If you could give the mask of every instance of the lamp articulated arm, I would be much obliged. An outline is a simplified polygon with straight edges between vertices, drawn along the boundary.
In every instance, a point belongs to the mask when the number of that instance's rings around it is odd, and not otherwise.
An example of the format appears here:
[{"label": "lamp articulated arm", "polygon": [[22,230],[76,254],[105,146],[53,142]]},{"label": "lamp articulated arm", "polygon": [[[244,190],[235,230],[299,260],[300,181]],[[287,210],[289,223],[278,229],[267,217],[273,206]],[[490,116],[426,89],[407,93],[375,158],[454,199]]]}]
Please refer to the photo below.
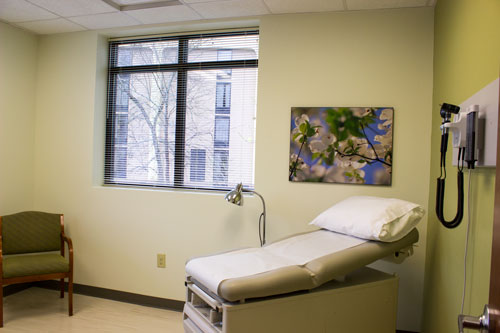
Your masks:
[{"label": "lamp articulated arm", "polygon": [[[263,212],[262,212],[260,217],[259,218],[259,235],[261,235],[262,235],[261,246],[265,245],[266,243],[266,210],[265,201],[262,195],[255,191],[242,189],[244,190],[242,191],[253,193],[258,196],[261,200],[263,205]],[[261,218],[262,220],[262,229],[261,227]],[[262,230],[262,234],[261,234],[261,230]]]}]

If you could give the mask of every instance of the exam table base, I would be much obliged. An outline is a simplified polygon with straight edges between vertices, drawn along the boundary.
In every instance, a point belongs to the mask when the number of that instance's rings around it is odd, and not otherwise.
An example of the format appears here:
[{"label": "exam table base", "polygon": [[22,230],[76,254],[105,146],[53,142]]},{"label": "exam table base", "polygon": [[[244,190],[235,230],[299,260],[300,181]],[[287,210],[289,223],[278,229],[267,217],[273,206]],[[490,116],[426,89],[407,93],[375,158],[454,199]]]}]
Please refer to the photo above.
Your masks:
[{"label": "exam table base", "polygon": [[184,331],[190,333],[214,333],[321,332],[358,333],[364,332],[377,333],[396,332],[397,295],[398,291],[398,277],[365,267],[347,276],[344,282],[332,281],[310,291],[275,296],[258,299],[250,299],[243,303],[221,302],[212,298],[198,288],[191,288],[188,283],[186,303],[184,309]]}]

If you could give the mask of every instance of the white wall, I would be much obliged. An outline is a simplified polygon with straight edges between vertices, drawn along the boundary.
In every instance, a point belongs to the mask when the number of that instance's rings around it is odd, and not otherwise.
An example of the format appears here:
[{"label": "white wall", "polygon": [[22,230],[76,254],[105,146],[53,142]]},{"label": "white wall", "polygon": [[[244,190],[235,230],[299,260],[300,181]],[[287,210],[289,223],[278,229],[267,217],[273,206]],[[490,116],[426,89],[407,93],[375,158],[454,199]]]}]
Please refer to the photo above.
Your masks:
[{"label": "white wall", "polygon": [[[307,223],[321,211],[349,195],[360,194],[396,197],[416,202],[426,207],[428,200],[432,78],[433,8],[363,12],[268,16],[261,19],[261,36],[258,95],[256,161],[256,189],[265,197],[268,210],[268,240],[310,229]],[[42,210],[65,212],[68,231],[74,240],[76,264],[75,281],[84,284],[179,300],[184,298],[184,263],[189,257],[244,246],[258,246],[257,219],[261,208],[259,199],[249,197],[244,207],[229,206],[223,199],[223,194],[101,187],[104,137],[106,73],[106,39],[93,31],[41,37],[40,43],[36,114],[35,207]],[[290,110],[291,106],[391,106],[395,107],[394,134],[394,173],[392,187],[327,184],[289,183],[287,179],[288,166]],[[425,250],[426,220],[420,226],[421,242],[414,256],[401,266],[380,263],[375,266],[401,275],[400,290],[399,329],[418,331],[420,326]],[[167,269],[156,269],[156,252],[167,254]]]},{"label": "white wall", "polygon": [[36,36],[0,22],[0,216],[24,210],[32,210],[33,202],[33,178],[35,106],[35,82],[37,57],[37,40]]}]

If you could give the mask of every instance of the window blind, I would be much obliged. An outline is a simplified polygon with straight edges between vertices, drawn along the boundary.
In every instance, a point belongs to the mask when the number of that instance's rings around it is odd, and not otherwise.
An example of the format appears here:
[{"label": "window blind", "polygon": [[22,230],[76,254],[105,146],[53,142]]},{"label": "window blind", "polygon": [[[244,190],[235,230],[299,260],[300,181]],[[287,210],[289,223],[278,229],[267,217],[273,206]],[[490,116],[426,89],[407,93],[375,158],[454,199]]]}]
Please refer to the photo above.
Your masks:
[{"label": "window blind", "polygon": [[241,182],[251,190],[254,186],[254,168],[255,126],[259,35],[257,30],[235,32],[200,34],[113,41],[109,45],[109,64],[105,159],[105,184],[226,190]]}]

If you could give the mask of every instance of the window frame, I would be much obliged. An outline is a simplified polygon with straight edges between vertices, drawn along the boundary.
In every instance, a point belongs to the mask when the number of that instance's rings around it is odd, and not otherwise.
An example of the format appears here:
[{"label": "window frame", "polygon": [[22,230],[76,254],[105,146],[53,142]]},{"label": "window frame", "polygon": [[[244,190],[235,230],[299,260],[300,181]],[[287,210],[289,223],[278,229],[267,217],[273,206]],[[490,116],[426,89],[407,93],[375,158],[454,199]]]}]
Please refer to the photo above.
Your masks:
[{"label": "window frame", "polygon": [[[222,188],[213,182],[211,187],[201,188],[184,185],[185,162],[186,156],[185,138],[186,124],[186,107],[187,75],[190,70],[213,70],[220,69],[225,70],[239,68],[258,68],[258,59],[188,62],[188,56],[189,40],[216,37],[224,37],[248,35],[259,35],[258,29],[240,31],[193,34],[147,38],[128,39],[109,42],[108,69],[107,102],[105,136],[104,185],[134,186],[156,188],[177,188],[181,189],[225,191],[229,188]],[[158,71],[177,72],[177,88],[175,129],[174,180],[172,185],[166,184],[134,183],[111,181],[115,166],[114,153],[116,130],[115,126],[116,106],[116,76],[123,74],[156,72]],[[118,47],[122,44],[129,44],[160,41],[178,40],[178,58],[176,64],[161,64],[139,65],[118,66]]]}]

